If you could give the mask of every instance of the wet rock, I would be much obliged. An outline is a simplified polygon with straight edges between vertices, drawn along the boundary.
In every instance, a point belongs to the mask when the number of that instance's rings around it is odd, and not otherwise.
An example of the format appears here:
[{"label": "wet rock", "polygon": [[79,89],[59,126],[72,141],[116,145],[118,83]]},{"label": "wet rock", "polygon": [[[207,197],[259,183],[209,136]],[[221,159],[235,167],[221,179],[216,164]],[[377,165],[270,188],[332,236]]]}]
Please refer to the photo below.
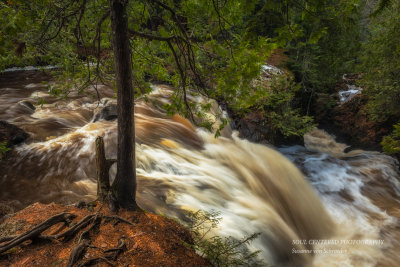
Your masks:
[{"label": "wet rock", "polygon": [[251,112],[242,118],[241,118],[237,124],[238,129],[240,134],[240,137],[245,138],[253,142],[262,143],[268,143],[268,139],[271,135],[271,131],[267,124],[265,116],[260,112]]},{"label": "wet rock", "polygon": [[256,143],[261,143],[261,144],[278,146],[285,145],[304,145],[303,138],[300,136],[294,136],[288,137],[284,136],[278,132],[273,131],[271,127],[267,117],[262,112],[258,111],[252,111],[240,117],[233,115],[234,122],[234,126],[232,128],[239,131],[240,137]]},{"label": "wet rock", "polygon": [[0,142],[6,142],[8,147],[10,147],[21,143],[28,139],[29,135],[28,133],[16,126],[5,121],[0,121]]},{"label": "wet rock", "polygon": [[345,148],[343,152],[345,153],[349,153],[351,151],[355,149],[350,146],[346,148]]},{"label": "wet rock", "polygon": [[35,111],[36,108],[35,107],[31,102],[27,101],[22,101],[20,102],[19,103],[19,104],[33,111]]},{"label": "wet rock", "polygon": [[102,109],[99,113],[96,114],[93,121],[95,122],[101,120],[105,120],[110,121],[114,120],[118,118],[117,111],[117,105],[115,104],[110,104]]},{"label": "wet rock", "polygon": [[362,78],[362,74],[358,73],[352,73],[350,74],[344,74],[342,78],[343,81],[347,84],[351,85],[355,85],[357,80],[360,80],[358,79]]},{"label": "wet rock", "polygon": [[382,137],[388,134],[394,122],[391,121],[385,122],[374,121],[370,119],[366,110],[367,99],[363,94],[357,95],[347,102],[339,106],[335,107],[332,111],[334,125],[342,133],[347,136],[351,144],[355,147],[368,150],[381,150],[380,144]]},{"label": "wet rock", "polygon": [[87,203],[84,201],[79,201],[75,206],[80,209],[86,208],[87,207]]}]

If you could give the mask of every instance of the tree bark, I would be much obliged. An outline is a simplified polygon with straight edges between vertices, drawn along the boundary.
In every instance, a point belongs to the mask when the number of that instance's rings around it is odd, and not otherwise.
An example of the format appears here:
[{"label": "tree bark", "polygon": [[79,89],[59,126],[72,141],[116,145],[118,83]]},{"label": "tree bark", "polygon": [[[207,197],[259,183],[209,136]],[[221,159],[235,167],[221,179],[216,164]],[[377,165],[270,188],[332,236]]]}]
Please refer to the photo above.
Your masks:
[{"label": "tree bark", "polygon": [[114,202],[116,208],[121,207],[131,210],[139,209],[136,203],[136,180],[135,157],[135,145],[134,114],[134,92],[132,83],[131,54],[128,31],[128,20],[126,8],[128,0],[110,0],[111,13],[112,42],[114,57],[116,77],[118,110],[118,141],[117,164],[117,173],[111,189]]},{"label": "tree bark", "polygon": [[96,139],[96,153],[97,175],[97,196],[100,201],[105,201],[110,191],[109,172],[109,170],[105,154],[104,142],[102,137],[98,136]]}]

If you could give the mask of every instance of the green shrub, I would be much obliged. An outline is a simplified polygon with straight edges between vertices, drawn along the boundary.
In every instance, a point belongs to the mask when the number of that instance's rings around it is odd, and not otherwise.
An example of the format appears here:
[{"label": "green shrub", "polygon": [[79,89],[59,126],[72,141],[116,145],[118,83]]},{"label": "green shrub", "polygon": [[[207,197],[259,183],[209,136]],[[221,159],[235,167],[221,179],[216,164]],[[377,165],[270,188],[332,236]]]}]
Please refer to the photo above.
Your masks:
[{"label": "green shrub", "polygon": [[5,153],[11,149],[7,147],[7,143],[5,142],[0,142],[0,160],[4,157]]},{"label": "green shrub", "polygon": [[383,138],[382,145],[384,153],[385,152],[388,154],[400,154],[400,123],[394,125],[394,129],[392,133],[389,135]]},{"label": "green shrub", "polygon": [[272,131],[271,141],[273,141],[275,135],[280,134],[286,137],[295,136],[302,136],[313,128],[315,127],[312,117],[308,116],[302,115],[300,110],[296,108],[295,99],[295,94],[301,87],[297,84],[296,84],[291,76],[286,74],[282,74],[276,75],[269,79],[257,81],[254,90],[254,95],[258,95],[253,101],[252,97],[249,97],[248,109],[242,109],[242,110],[249,111],[261,111],[266,119],[268,126]]},{"label": "green shrub", "polygon": [[223,238],[218,236],[210,236],[211,232],[217,227],[221,219],[218,212],[206,212],[201,210],[196,212],[186,212],[186,220],[182,223],[188,227],[194,238],[194,247],[199,254],[203,257],[206,257],[210,262],[212,266],[230,267],[233,266],[267,266],[266,263],[259,259],[258,255],[260,251],[250,252],[246,245],[250,243],[258,237],[260,233],[256,233],[239,239],[228,237]]}]

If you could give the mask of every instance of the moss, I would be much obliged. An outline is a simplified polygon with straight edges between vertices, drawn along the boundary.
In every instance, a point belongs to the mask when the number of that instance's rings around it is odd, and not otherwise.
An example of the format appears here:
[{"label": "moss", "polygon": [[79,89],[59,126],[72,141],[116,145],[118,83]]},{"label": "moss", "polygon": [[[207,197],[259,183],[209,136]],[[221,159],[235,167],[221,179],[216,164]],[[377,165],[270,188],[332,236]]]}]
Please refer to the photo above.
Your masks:
[{"label": "moss", "polygon": [[20,222],[17,222],[11,221],[0,225],[0,238],[3,237],[14,235],[19,231],[23,229],[24,229],[24,225]]}]

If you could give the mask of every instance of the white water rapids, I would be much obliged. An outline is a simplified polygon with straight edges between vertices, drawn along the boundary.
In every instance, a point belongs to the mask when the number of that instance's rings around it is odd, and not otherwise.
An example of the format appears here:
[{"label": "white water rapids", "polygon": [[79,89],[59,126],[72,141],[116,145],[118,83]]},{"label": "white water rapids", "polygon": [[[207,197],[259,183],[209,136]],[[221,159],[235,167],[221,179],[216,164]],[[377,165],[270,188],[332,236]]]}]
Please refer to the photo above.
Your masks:
[{"label": "white water rapids", "polygon": [[[145,209],[175,217],[182,217],[182,210],[213,210],[221,212],[222,220],[216,234],[239,238],[257,232],[261,233],[260,237],[251,244],[251,248],[260,250],[265,261],[276,266],[395,266],[399,262],[400,212],[399,198],[400,188],[397,163],[393,158],[376,152],[356,151],[344,153],[345,145],[336,143],[333,138],[321,130],[315,130],[305,136],[305,147],[295,146],[275,149],[240,139],[227,128],[222,137],[216,139],[213,134],[201,129],[196,129],[187,121],[179,116],[167,117],[156,103],[166,102],[171,91],[166,86],[158,86],[150,97],[155,103],[140,101],[136,103],[136,138],[138,186],[138,202]],[[100,88],[103,104],[98,107],[94,97],[70,95],[72,101],[51,98],[43,85],[37,82],[23,81],[0,89],[0,119],[17,125],[31,134],[30,143],[18,146],[7,159],[0,161],[0,200],[17,202],[21,208],[36,201],[46,202],[71,203],[84,199],[93,200],[96,194],[94,140],[99,135],[104,137],[107,157],[114,158],[116,154],[116,121],[92,120],[104,106],[114,103],[113,90],[104,86]],[[38,103],[38,98],[47,100],[47,104],[32,109],[27,102]],[[114,165],[110,175],[115,176]]]}]

